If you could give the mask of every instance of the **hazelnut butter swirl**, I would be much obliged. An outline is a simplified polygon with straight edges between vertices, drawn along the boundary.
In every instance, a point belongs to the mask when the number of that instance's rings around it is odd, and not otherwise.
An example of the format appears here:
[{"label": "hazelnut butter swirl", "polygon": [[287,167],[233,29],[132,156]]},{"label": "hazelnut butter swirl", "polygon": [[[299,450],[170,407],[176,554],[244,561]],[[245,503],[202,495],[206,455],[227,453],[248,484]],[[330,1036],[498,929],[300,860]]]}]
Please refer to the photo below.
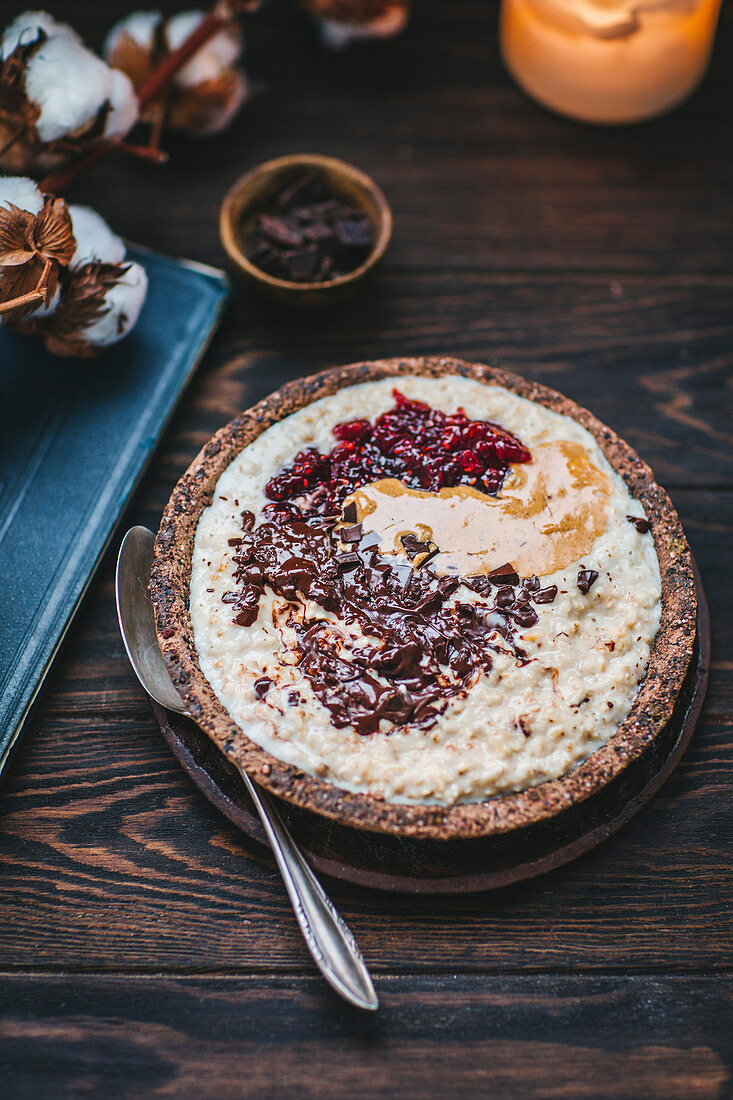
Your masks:
[{"label": "hazelnut butter swirl", "polygon": [[661,610],[659,572],[652,539],[645,529],[644,514],[589,434],[578,423],[498,387],[459,377],[405,378],[356,385],[313,403],[263,432],[224,472],[197,531],[191,585],[191,616],[202,669],[225,708],[249,736],[289,763],[351,790],[367,790],[394,801],[451,803],[481,799],[557,777],[602,744],[626,715],[645,668]]},{"label": "hazelnut butter swirl", "polygon": [[586,450],[578,443],[559,441],[540,444],[532,450],[532,462],[512,466],[500,490],[492,496],[465,485],[440,489],[436,494],[410,488],[395,478],[383,479],[358,489],[351,497],[363,529],[380,533],[380,550],[387,554],[401,551],[401,539],[411,533],[434,544],[440,549],[432,564],[435,571],[469,576],[489,573],[508,561],[521,576],[547,576],[588,554],[596,538],[605,531],[611,487],[608,477],[594,466]]}]

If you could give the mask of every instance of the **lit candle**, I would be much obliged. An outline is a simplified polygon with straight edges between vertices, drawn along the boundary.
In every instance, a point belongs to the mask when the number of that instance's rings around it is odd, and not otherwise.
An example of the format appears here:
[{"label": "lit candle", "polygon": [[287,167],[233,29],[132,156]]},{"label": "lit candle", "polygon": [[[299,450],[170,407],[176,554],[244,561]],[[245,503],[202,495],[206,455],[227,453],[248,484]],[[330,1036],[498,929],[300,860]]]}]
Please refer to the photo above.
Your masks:
[{"label": "lit candle", "polygon": [[702,79],[709,60],[721,0],[520,0],[502,0],[500,32],[504,63],[520,85],[541,103],[559,112],[591,123],[631,123],[661,114],[686,98]]}]

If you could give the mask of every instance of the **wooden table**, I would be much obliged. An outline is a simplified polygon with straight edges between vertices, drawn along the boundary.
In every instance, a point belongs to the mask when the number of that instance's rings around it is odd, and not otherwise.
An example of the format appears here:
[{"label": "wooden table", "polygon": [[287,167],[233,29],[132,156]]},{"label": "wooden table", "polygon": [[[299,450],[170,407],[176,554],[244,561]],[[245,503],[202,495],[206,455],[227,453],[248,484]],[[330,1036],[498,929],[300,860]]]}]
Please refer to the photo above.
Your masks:
[{"label": "wooden table", "polygon": [[[731,553],[733,494],[730,412],[733,258],[733,18],[725,11],[713,67],[703,89],[676,113],[646,126],[615,130],[587,128],[548,114],[520,94],[501,69],[496,46],[496,6],[483,0],[418,0],[411,31],[396,42],[335,57],[323,55],[304,26],[274,7],[250,31],[250,69],[271,90],[249,106],[226,135],[199,145],[171,138],[168,169],[115,160],[77,184],[72,198],[93,203],[125,236],[173,254],[221,265],[216,211],[226,188],[246,168],[273,155],[307,149],[342,156],[376,175],[394,206],[396,235],[380,276],[367,291],[330,314],[292,316],[255,302],[238,286],[223,325],[123,523],[156,524],[172,486],[209,434],[240,410],[296,375],[369,356],[451,352],[517,370],[565,391],[622,433],[649,460],[675,500],[702,570],[713,614],[713,668],[707,706],[691,748],[659,796],[612,840],[561,870],[500,892],[438,901],[383,895],[329,881],[332,896],[359,939],[382,999],[380,1014],[370,1018],[344,1006],[314,973],[273,864],[212,809],[173,762],[126,661],[114,618],[111,551],[53,671],[0,797],[0,1096],[17,1098],[104,1097],[519,1097],[710,1098],[726,1095],[731,1039],[730,867],[733,676]],[[94,45],[129,4],[71,0],[55,5]]]}]

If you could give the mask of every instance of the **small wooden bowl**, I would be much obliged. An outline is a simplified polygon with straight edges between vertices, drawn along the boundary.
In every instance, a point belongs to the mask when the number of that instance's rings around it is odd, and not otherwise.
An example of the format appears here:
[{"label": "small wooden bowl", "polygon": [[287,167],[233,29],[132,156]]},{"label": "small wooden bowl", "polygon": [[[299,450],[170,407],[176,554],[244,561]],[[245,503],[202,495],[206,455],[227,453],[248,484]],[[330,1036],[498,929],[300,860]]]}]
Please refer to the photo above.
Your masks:
[{"label": "small wooden bowl", "polygon": [[[272,298],[298,306],[320,306],[342,298],[375,266],[387,248],[392,232],[392,213],[383,192],[371,178],[354,167],[337,159],[314,154],[295,154],[271,160],[258,166],[240,178],[231,188],[222,203],[220,214],[220,236],[225,249],[239,272],[252,284]],[[363,263],[348,273],[327,281],[302,283],[282,279],[269,274],[250,262],[245,253],[247,239],[255,217],[270,208],[275,196],[297,177],[312,170],[322,174],[329,189],[336,195],[360,207],[369,219],[374,231],[374,242],[371,252]]]}]

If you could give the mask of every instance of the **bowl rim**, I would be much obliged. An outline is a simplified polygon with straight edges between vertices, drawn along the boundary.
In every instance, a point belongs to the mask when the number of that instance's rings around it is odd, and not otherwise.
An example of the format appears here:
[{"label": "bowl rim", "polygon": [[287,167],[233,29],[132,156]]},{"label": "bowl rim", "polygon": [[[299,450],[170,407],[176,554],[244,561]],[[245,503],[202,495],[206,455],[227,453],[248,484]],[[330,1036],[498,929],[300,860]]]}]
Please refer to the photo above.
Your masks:
[{"label": "bowl rim", "polygon": [[[616,778],[648,749],[669,721],[692,657],[696,632],[696,588],[689,547],[676,512],[666,492],[656,482],[650,468],[627,443],[584,408],[545,386],[488,366],[446,357],[420,357],[370,361],[333,369],[289,383],[232,420],[206,444],[178,482],[165,509],[155,543],[150,586],[159,644],[174,682],[194,720],[250,777],[279,798],[351,827],[369,831],[436,840],[471,839],[506,833],[545,821],[580,803]],[[382,796],[347,791],[281,761],[249,738],[227,713],[200,668],[188,606],[193,546],[198,520],[212,499],[219,477],[239,452],[268,427],[313,401],[362,382],[411,375],[439,377],[454,374],[503,387],[577,421],[590,432],[648,516],[659,563],[662,586],[661,622],[651,650],[649,664],[626,717],[602,747],[561,777],[515,793],[448,806],[388,802]]]},{"label": "bowl rim", "polygon": [[[228,190],[220,206],[219,225],[221,241],[230,259],[249,277],[276,290],[297,294],[331,290],[349,285],[361,278],[382,258],[391,240],[393,225],[392,210],[382,190],[373,178],[353,165],[337,158],[320,154],[299,153],[277,157],[261,163],[240,176]],[[260,177],[299,167],[304,168],[328,168],[339,174],[348,176],[370,194],[376,205],[379,215],[374,244],[366,259],[356,268],[336,278],[318,282],[295,282],[271,275],[250,261],[239,245],[234,214],[235,205],[244,185]],[[241,217],[244,208],[238,212],[237,222]]]}]

